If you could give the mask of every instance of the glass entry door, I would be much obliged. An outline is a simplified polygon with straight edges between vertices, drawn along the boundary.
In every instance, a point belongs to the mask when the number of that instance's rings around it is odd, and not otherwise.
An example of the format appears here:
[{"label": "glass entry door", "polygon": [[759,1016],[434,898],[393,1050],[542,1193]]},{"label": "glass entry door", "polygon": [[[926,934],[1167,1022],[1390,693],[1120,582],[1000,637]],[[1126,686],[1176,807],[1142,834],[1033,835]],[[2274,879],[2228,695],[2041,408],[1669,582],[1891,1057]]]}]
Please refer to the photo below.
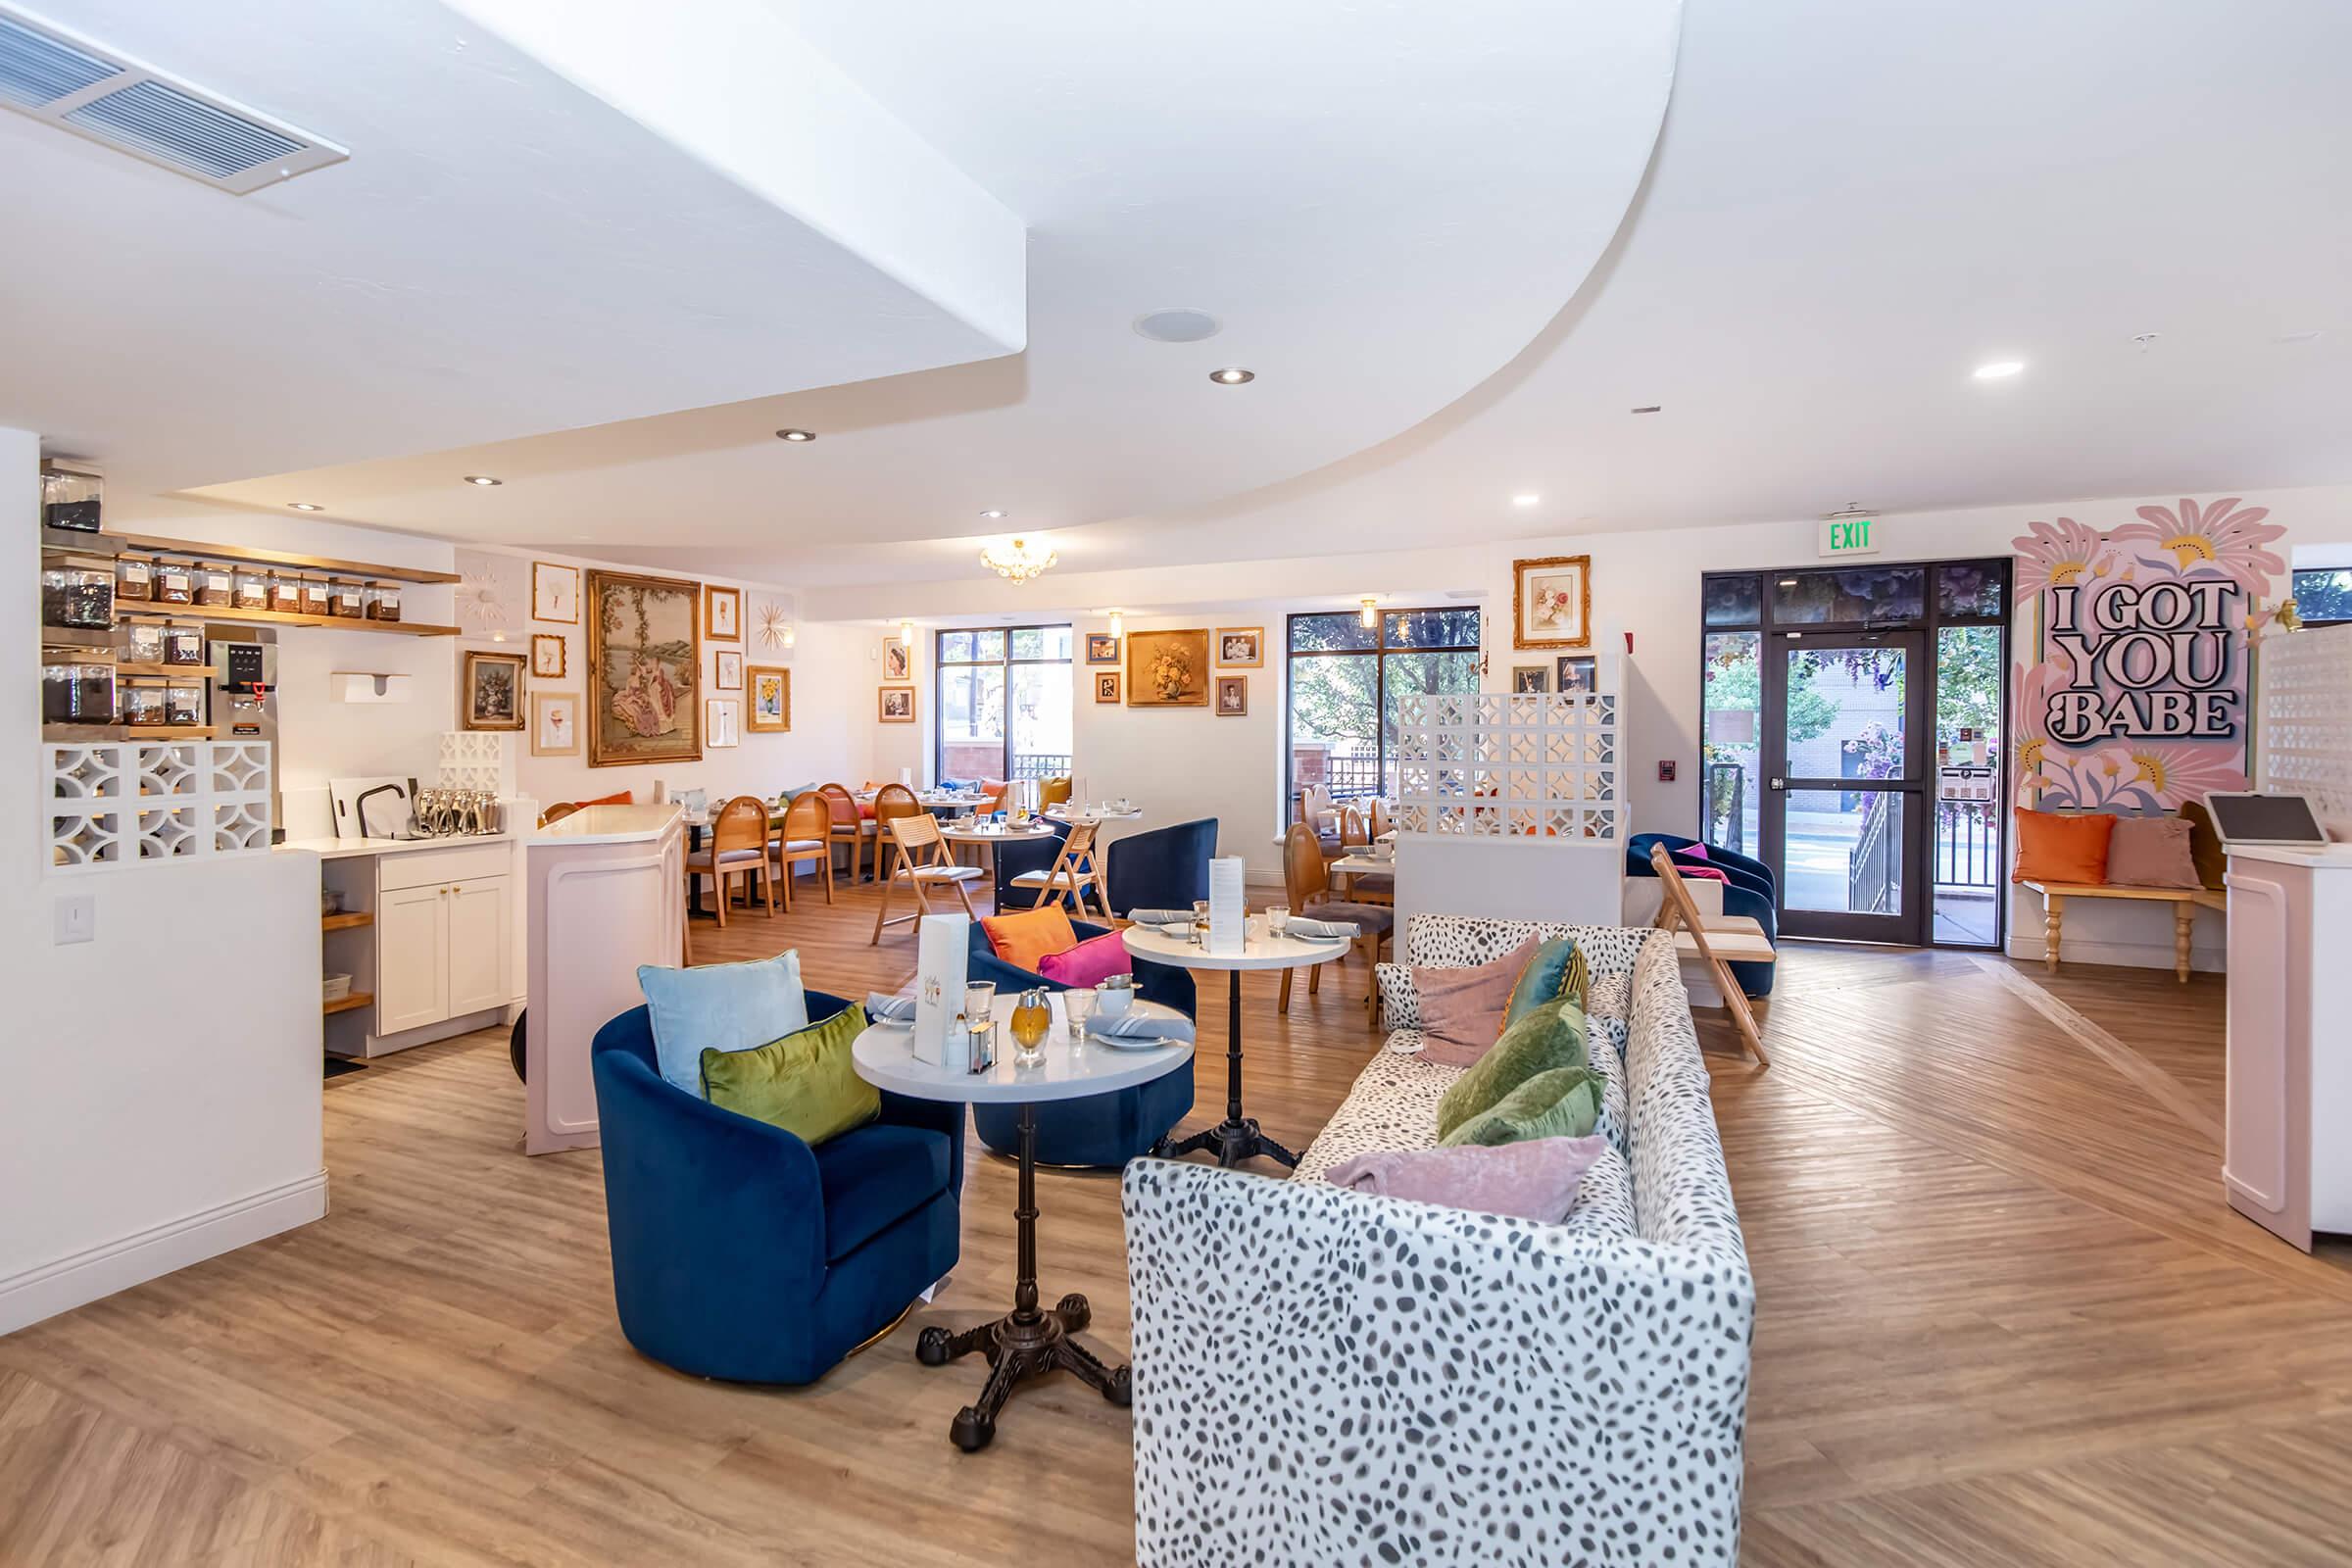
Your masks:
[{"label": "glass entry door", "polygon": [[1917,630],[1770,633],[1763,650],[1760,832],[1764,860],[1778,868],[1782,935],[1920,945],[1924,940],[1925,854],[1931,740],[1924,638]]}]

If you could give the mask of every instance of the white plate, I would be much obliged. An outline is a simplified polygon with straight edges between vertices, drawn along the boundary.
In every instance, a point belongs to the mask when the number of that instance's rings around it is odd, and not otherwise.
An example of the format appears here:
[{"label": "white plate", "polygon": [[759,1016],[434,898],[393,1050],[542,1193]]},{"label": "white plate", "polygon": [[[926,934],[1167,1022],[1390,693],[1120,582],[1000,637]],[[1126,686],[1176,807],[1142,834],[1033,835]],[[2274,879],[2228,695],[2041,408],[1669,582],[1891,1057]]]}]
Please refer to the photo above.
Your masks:
[{"label": "white plate", "polygon": [[1090,1030],[1087,1037],[1090,1042],[1114,1050],[1127,1051],[1155,1050],[1172,1045],[1188,1043],[1160,1038],[1113,1038]]},{"label": "white plate", "polygon": [[912,1029],[914,1019],[868,1018],[871,1026],[879,1028]]}]

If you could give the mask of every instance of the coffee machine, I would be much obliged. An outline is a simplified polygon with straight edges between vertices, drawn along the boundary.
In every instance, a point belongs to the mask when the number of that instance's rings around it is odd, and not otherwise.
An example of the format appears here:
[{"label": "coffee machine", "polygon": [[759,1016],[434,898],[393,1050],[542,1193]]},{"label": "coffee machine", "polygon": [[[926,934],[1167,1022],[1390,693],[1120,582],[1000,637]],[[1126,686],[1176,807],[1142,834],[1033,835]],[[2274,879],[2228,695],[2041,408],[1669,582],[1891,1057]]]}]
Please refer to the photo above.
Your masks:
[{"label": "coffee machine", "polygon": [[208,723],[213,726],[215,741],[261,741],[269,744],[271,843],[282,842],[284,835],[276,691],[278,681],[276,632],[273,627],[228,622],[209,622],[206,627],[207,657],[213,672],[208,693]]}]

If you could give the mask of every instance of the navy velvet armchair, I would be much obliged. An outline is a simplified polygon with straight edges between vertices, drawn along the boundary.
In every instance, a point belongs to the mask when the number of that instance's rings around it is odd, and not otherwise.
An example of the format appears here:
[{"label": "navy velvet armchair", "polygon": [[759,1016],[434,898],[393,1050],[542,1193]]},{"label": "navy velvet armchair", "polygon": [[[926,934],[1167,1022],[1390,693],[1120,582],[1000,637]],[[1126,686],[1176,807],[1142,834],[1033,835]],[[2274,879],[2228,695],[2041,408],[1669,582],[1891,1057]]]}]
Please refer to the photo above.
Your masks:
[{"label": "navy velvet armchair", "polygon": [[1111,911],[1124,918],[1134,908],[1189,908],[1195,902],[1209,898],[1209,864],[1216,851],[1219,821],[1208,817],[1128,835],[1111,843],[1106,853],[1106,876]]},{"label": "navy velvet armchair", "polygon": [[[1663,833],[1635,834],[1627,843],[1626,867],[1628,876],[1655,877],[1648,856],[1653,845],[1664,844],[1680,865],[1709,865],[1724,872],[1723,913],[1755,919],[1768,938],[1777,942],[1776,888],[1774,875],[1763,861],[1716,846],[1706,846],[1704,860],[1685,859],[1685,854],[1701,841]],[[1772,988],[1776,964],[1737,961],[1729,967],[1750,997],[1768,996]]]},{"label": "navy velvet armchair", "polygon": [[[1188,1069],[1167,1073],[1147,1083],[1112,1093],[1037,1105],[1035,1159],[1053,1165],[1117,1167],[1145,1152],[1173,1129],[1194,1104],[1194,1073]],[[971,925],[966,980],[995,982],[1001,997],[1033,986],[1055,992],[1067,987],[998,958],[981,924]],[[1196,987],[1189,971],[1148,961],[1134,963],[1137,992],[1147,1000],[1161,1003],[1191,1017],[1196,1014]],[[974,1104],[973,1123],[983,1144],[1006,1155],[1017,1152],[1017,1106]],[[1110,927],[1073,919],[1072,928],[1081,941],[1107,933]]]},{"label": "navy velvet armchair", "polygon": [[[753,1383],[808,1384],[899,1317],[922,1291],[950,1273],[958,1258],[964,1106],[883,1095],[879,1119],[812,1148],[783,1129],[712,1105],[663,1081],[658,1070],[648,1010],[643,1005],[608,1021],[592,1044],[615,1297],[621,1328],[633,1348],[656,1360],[693,1375]],[[812,990],[806,995],[812,1023],[851,1004]]]}]

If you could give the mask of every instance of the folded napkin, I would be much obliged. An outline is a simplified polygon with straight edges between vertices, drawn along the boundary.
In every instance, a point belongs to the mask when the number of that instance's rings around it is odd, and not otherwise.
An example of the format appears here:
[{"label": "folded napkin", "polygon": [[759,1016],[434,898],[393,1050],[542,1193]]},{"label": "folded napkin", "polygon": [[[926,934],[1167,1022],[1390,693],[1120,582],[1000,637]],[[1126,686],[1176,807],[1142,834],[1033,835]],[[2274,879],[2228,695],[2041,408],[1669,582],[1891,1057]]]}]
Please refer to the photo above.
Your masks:
[{"label": "folded napkin", "polygon": [[1127,918],[1135,924],[1158,927],[1177,925],[1190,925],[1194,918],[1191,910],[1181,910],[1157,908],[1137,908],[1129,910]]},{"label": "folded napkin", "polygon": [[1350,921],[1330,921],[1300,917],[1294,914],[1287,923],[1287,935],[1309,940],[1352,939],[1360,934],[1358,924]]},{"label": "folded napkin", "polygon": [[1191,1043],[1196,1039],[1193,1021],[1180,1016],[1174,1017],[1152,1015],[1131,1011],[1113,1019],[1093,1019],[1089,1025],[1089,1033],[1100,1038],[1126,1041],[1155,1039],[1165,1042]]},{"label": "folded napkin", "polygon": [[865,1010],[870,1020],[876,1022],[912,1022],[916,1013],[916,1000],[911,997],[869,993],[865,1001]]}]

